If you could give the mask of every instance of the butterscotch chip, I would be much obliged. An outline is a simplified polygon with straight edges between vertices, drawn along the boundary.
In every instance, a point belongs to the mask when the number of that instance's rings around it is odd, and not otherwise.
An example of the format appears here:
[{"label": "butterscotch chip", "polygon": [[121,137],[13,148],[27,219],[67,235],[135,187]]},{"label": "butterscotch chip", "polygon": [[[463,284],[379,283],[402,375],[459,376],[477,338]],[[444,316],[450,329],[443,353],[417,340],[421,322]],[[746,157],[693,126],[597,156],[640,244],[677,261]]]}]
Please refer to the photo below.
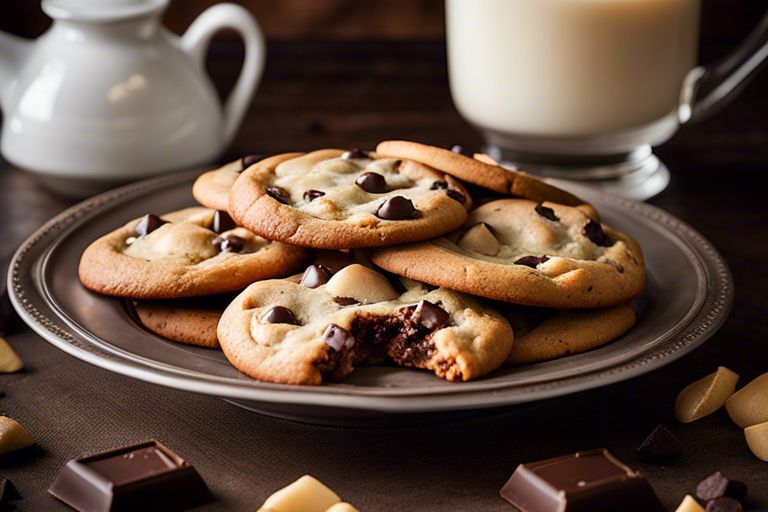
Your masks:
[{"label": "butterscotch chip", "polygon": [[750,426],[745,429],[745,435],[747,443],[750,449],[756,457],[763,461],[768,462],[768,422],[762,423]]},{"label": "butterscotch chip", "polygon": [[719,367],[717,371],[689,385],[680,392],[675,403],[675,413],[678,420],[684,423],[692,422],[713,413],[722,407],[735,390],[739,375],[725,367]]},{"label": "butterscotch chip", "polygon": [[33,445],[35,442],[31,435],[16,421],[6,416],[0,416],[0,455],[22,449]]},{"label": "butterscotch chip", "polygon": [[260,508],[258,512],[326,512],[336,504],[341,503],[341,499],[332,490],[310,475],[304,475],[293,483],[269,496]]},{"label": "butterscotch chip", "polygon": [[13,349],[4,338],[0,337],[0,373],[12,373],[18,371],[24,366],[22,361]]},{"label": "butterscotch chip", "polygon": [[731,419],[738,425],[743,428],[760,423],[768,422],[768,372],[753,380],[741,389],[733,394],[726,402],[726,408]]},{"label": "butterscotch chip", "polygon": [[676,508],[675,512],[705,512],[704,508],[690,495],[686,495],[680,505]]}]

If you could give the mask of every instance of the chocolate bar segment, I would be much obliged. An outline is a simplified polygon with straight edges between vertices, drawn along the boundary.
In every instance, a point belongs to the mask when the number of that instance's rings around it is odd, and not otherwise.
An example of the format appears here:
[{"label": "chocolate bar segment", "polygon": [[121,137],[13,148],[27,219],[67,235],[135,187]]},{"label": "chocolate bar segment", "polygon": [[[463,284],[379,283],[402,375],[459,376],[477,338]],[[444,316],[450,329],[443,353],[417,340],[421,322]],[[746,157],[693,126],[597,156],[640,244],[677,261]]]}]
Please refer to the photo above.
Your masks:
[{"label": "chocolate bar segment", "polygon": [[502,497],[524,512],[663,512],[665,509],[644,477],[626,466],[604,449],[600,449],[519,465],[501,491]]},{"label": "chocolate bar segment", "polygon": [[213,497],[205,483],[194,468],[179,456],[157,441],[149,441],[135,445],[69,461],[49,490],[52,495],[77,510],[83,512],[112,512],[136,510],[149,511],[180,511],[212,501]]}]

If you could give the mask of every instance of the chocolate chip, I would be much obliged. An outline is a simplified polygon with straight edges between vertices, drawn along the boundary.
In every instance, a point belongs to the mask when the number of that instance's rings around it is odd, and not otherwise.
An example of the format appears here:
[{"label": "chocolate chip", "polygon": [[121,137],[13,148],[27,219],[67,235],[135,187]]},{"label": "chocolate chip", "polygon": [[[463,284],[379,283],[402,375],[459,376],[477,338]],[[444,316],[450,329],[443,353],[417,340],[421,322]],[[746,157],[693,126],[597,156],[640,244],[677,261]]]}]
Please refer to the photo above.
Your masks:
[{"label": "chocolate chip", "polygon": [[370,153],[356,148],[347,151],[342,154],[341,158],[346,160],[351,159],[370,159]]},{"label": "chocolate chip", "polygon": [[311,189],[304,192],[303,197],[304,200],[310,202],[317,198],[325,195],[325,192],[313,189]]},{"label": "chocolate chip", "polygon": [[276,200],[284,204],[290,204],[290,194],[284,189],[280,187],[275,186],[271,186],[266,189],[268,195],[269,195]]},{"label": "chocolate chip", "polygon": [[218,247],[221,252],[232,252],[237,253],[242,251],[245,245],[245,240],[239,236],[228,234],[228,235],[216,237],[212,240],[212,244]]},{"label": "chocolate chip", "polygon": [[351,348],[355,343],[355,338],[346,330],[335,324],[329,324],[323,334],[323,339],[325,343],[338,352],[345,348]]},{"label": "chocolate chip", "polygon": [[708,502],[706,508],[706,512],[743,512],[743,506],[739,501],[729,497],[720,497]]},{"label": "chocolate chip", "polygon": [[446,189],[448,189],[449,185],[447,181],[441,180],[439,180],[434,182],[431,186],[431,190]]},{"label": "chocolate chip", "polygon": [[358,300],[350,297],[334,297],[333,300],[338,304],[343,306],[347,306],[356,304],[360,304]]},{"label": "chocolate chip", "polygon": [[557,216],[552,208],[546,207],[539,203],[535,207],[536,213],[545,218],[552,221],[557,222],[560,220]]},{"label": "chocolate chip", "polygon": [[276,306],[267,311],[267,312],[262,319],[262,323],[299,325],[292,311],[286,307],[280,306]]},{"label": "chocolate chip", "polygon": [[413,319],[425,328],[433,330],[438,329],[446,325],[450,319],[450,314],[437,305],[425,300],[421,300],[418,304],[413,315]]},{"label": "chocolate chip", "polygon": [[459,145],[454,145],[450,147],[450,151],[471,158],[474,156],[472,152]]},{"label": "chocolate chip", "polygon": [[216,210],[214,213],[212,224],[210,229],[214,232],[220,234],[226,231],[232,230],[237,227],[235,222],[227,212],[219,210]]},{"label": "chocolate chip", "polygon": [[139,220],[134,229],[138,237],[142,237],[147,235],[159,228],[161,226],[168,223],[156,215],[152,214],[147,214]]},{"label": "chocolate chip", "polygon": [[524,265],[533,268],[537,268],[538,265],[544,263],[550,259],[547,255],[539,256],[528,255],[520,258],[513,263],[519,265]]},{"label": "chocolate chip", "polygon": [[18,501],[22,499],[22,497],[9,478],[2,478],[0,481],[0,510],[13,510],[14,506],[10,502]]},{"label": "chocolate chip", "polygon": [[462,204],[465,203],[466,199],[465,195],[455,190],[449,189],[445,191],[447,192],[446,193],[450,198],[455,200]]},{"label": "chocolate chip", "polygon": [[379,218],[387,220],[403,220],[411,218],[415,215],[417,211],[414,206],[411,200],[401,196],[394,196],[381,204],[376,213]]},{"label": "chocolate chip", "polygon": [[252,165],[259,162],[264,158],[263,155],[253,154],[247,155],[242,157],[241,162],[241,168],[239,172],[243,171]]},{"label": "chocolate chip", "polygon": [[747,485],[740,481],[730,480],[723,475],[720,471],[717,471],[699,483],[696,490],[696,496],[703,500],[713,500],[724,496],[738,500],[745,499],[747,492]]},{"label": "chocolate chip", "polygon": [[305,271],[301,279],[300,284],[301,286],[309,288],[316,288],[328,282],[334,273],[327,267],[319,264],[317,265],[310,265]]},{"label": "chocolate chip", "polygon": [[590,219],[584,227],[582,231],[585,236],[596,245],[605,247],[613,245],[608,236],[604,232],[600,224],[595,221]]},{"label": "chocolate chip", "polygon": [[640,445],[637,449],[637,453],[641,460],[649,462],[664,462],[679,457],[682,453],[682,446],[679,440],[664,426],[659,423]]},{"label": "chocolate chip", "polygon": [[387,191],[387,184],[384,176],[374,172],[365,172],[358,177],[355,182],[357,186],[369,193],[383,193]]}]

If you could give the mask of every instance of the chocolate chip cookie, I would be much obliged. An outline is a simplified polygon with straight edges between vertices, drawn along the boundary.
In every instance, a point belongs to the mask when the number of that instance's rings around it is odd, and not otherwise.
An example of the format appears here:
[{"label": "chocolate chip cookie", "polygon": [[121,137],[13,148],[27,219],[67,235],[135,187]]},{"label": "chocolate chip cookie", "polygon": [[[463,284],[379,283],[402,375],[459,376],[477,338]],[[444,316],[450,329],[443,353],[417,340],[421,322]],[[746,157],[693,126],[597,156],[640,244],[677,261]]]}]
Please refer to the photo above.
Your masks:
[{"label": "chocolate chip cookie", "polygon": [[[196,201],[209,208],[226,211],[228,207],[228,195],[233,185],[242,172],[251,166],[265,159],[262,155],[251,154],[204,173],[194,182],[192,193]],[[298,156],[299,152],[294,155]]]},{"label": "chocolate chip cookie", "polygon": [[645,269],[640,246],[627,235],[595,221],[580,209],[548,202],[540,203],[524,199],[500,199],[484,204],[472,211],[463,228],[436,240],[394,248],[378,249],[371,257],[375,264],[393,273],[423,282],[493,299],[527,305],[556,308],[601,308],[628,302],[642,291],[645,281]]},{"label": "chocolate chip cookie", "polygon": [[460,226],[466,218],[472,200],[462,185],[453,178],[417,162],[392,158],[381,158],[370,152],[325,149],[297,156],[293,154],[279,155],[255,164],[243,172],[232,187],[229,197],[229,211],[238,222],[260,236],[300,246],[323,249],[343,249],[387,246],[427,239],[444,234]]},{"label": "chocolate chip cookie", "polygon": [[402,140],[381,141],[375,150],[380,156],[414,160],[449,174],[467,182],[502,194],[516,196],[539,202],[549,201],[570,206],[584,206],[587,213],[596,218],[593,208],[577,197],[523,172],[503,168],[489,158],[479,159],[461,152],[415,142]]},{"label": "chocolate chip cookie", "polygon": [[191,299],[140,301],[133,304],[133,308],[141,324],[148,330],[158,335],[171,340],[186,344],[210,348],[219,348],[216,332],[217,325],[223,310],[233,297],[228,297],[225,304],[220,296]]},{"label": "chocolate chip cookie", "polygon": [[512,348],[513,334],[509,323],[496,312],[467,296],[442,288],[431,291],[414,283],[403,293],[396,290],[381,273],[355,263],[334,274],[328,269],[309,267],[299,284],[285,280],[272,280],[255,283],[242,292],[225,311],[218,327],[219,342],[228,360],[243,373],[259,380],[278,383],[319,385],[324,381],[341,379],[353,371],[354,366],[389,362],[402,366],[426,369],[450,381],[467,381],[485,375],[503,364]]},{"label": "chocolate chip cookie", "polygon": [[282,276],[295,272],[305,264],[308,254],[305,250],[277,242],[268,241],[237,225],[226,212],[197,207],[182,210],[161,216],[147,214],[100,238],[87,247],[82,256],[79,267],[79,277],[84,286],[99,293],[128,298],[174,298],[217,294],[241,290],[256,280]]},{"label": "chocolate chip cookie", "polygon": [[554,359],[580,353],[597,348],[617,339],[628,331],[636,323],[636,313],[632,304],[624,304],[607,308],[576,310],[562,310],[526,307],[509,304],[494,303],[498,310],[510,323],[515,333],[515,342],[506,363],[512,365],[526,364]]}]

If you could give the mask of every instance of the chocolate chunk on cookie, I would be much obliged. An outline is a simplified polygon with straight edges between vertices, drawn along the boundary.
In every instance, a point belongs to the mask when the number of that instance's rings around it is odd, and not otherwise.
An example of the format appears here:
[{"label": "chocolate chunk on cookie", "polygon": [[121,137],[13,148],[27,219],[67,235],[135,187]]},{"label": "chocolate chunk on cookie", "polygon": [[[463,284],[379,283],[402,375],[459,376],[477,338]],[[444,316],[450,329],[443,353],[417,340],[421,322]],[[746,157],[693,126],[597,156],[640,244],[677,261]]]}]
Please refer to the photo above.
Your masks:
[{"label": "chocolate chunk on cookie", "polygon": [[[218,336],[225,355],[236,368],[254,378],[270,382],[317,385],[327,380],[339,380],[352,372],[355,366],[392,362],[397,365],[424,369],[450,381],[467,381],[489,373],[503,364],[513,344],[513,333],[508,323],[496,312],[470,297],[442,288],[431,291],[421,286],[412,286],[403,293],[396,293],[384,276],[369,268],[354,264],[339,271],[325,284],[311,288],[285,280],[261,281],[250,286],[235,299],[225,311],[219,323]],[[289,309],[296,320],[296,324],[263,322],[277,308]],[[337,301],[340,296],[355,299],[355,304],[346,305]]]},{"label": "chocolate chunk on cookie", "polygon": [[79,267],[79,277],[84,286],[96,292],[115,296],[140,299],[174,298],[216,294],[238,291],[257,280],[288,275],[302,267],[308,256],[305,250],[259,237],[246,229],[227,222],[221,214],[215,211],[204,208],[189,208],[161,216],[162,223],[147,216],[133,221],[93,242],[83,253]]},{"label": "chocolate chunk on cookie", "polygon": [[[418,162],[393,158],[380,158],[374,153],[326,149],[300,155],[293,154],[279,155],[262,161],[243,172],[230,190],[229,211],[239,224],[266,238],[304,247],[323,249],[343,249],[389,246],[432,238],[456,229],[466,218],[471,200],[465,188],[455,179]],[[435,182],[445,182],[445,188],[433,188]]]},{"label": "chocolate chunk on cookie", "polygon": [[437,239],[395,248],[377,249],[372,255],[373,262],[388,271],[407,278],[492,299],[526,305],[553,308],[603,308],[629,302],[642,291],[645,281],[645,270],[640,247],[631,237],[591,219],[582,209],[548,202],[540,203],[523,199],[501,199],[486,203],[471,211],[463,228]]}]

